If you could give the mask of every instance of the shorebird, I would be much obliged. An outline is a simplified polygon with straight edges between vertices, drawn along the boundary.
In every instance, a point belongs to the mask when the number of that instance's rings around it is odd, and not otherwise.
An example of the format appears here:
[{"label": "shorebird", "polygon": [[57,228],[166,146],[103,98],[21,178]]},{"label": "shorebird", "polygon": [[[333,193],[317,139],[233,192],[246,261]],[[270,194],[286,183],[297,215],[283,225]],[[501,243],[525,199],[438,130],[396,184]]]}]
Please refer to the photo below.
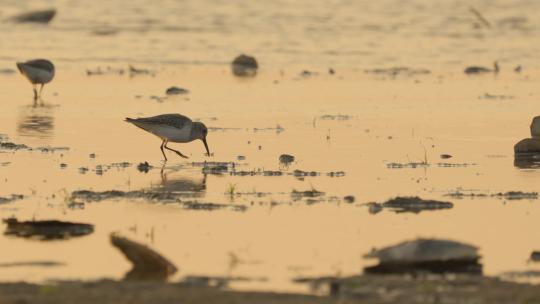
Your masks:
[{"label": "shorebird", "polygon": [[200,122],[194,122],[189,118],[180,114],[164,114],[157,116],[133,119],[131,118],[126,118],[125,121],[131,123],[140,128],[159,137],[162,141],[160,148],[166,162],[167,158],[164,151],[164,148],[174,152],[184,158],[189,158],[178,151],[167,147],[167,142],[186,143],[199,139],[204,143],[208,157],[210,154],[206,139],[208,132],[207,126]]},{"label": "shorebird", "polygon": [[[36,59],[25,62],[17,62],[16,64],[21,74],[22,74],[31,82],[33,86],[34,96],[34,101],[41,97],[41,93],[45,84],[50,82],[54,78],[55,72],[55,68],[52,62],[48,60],[44,59]],[[38,94],[36,86],[40,83],[41,87]]]},{"label": "shorebird", "polygon": [[494,67],[493,69],[487,68],[486,67],[474,66],[467,67],[464,71],[465,74],[472,74],[489,73],[493,73],[497,74],[499,71],[499,66],[497,61],[495,61],[493,65]]}]

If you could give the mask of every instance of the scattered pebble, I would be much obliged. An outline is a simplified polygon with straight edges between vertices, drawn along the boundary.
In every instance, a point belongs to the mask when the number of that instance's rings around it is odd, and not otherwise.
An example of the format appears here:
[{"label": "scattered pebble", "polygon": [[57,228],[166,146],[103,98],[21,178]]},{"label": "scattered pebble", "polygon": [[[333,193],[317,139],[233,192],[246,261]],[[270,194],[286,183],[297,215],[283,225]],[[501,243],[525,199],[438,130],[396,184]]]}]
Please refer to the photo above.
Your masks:
[{"label": "scattered pebble", "polygon": [[148,173],[152,166],[146,161],[138,164],[137,168],[139,172],[141,172]]},{"label": "scattered pebble", "polygon": [[345,196],[343,199],[345,202],[350,204],[355,202],[355,197],[351,195],[347,195],[349,196]]},{"label": "scattered pebble", "polygon": [[256,75],[258,68],[258,64],[256,59],[252,56],[241,54],[235,58],[231,64],[232,69],[232,73],[236,76],[243,77],[252,77]]},{"label": "scattered pebble", "polygon": [[173,87],[169,87],[166,91],[166,95],[175,95],[188,94],[189,92],[189,90],[182,88],[174,86]]},{"label": "scattered pebble", "polygon": [[283,154],[279,156],[279,162],[283,164],[288,165],[293,162],[295,161],[295,157],[292,155],[287,154]]}]

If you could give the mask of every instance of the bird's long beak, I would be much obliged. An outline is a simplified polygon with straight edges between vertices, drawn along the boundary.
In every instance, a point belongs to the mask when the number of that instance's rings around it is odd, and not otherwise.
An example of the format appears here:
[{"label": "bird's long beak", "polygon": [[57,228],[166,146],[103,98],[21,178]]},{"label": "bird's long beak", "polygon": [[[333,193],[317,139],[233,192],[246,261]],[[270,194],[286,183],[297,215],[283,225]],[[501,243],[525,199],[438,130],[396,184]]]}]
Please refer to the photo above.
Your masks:
[{"label": "bird's long beak", "polygon": [[210,153],[209,148],[207,143],[206,138],[203,138],[202,140],[206,149],[208,157],[209,155],[210,157]]}]

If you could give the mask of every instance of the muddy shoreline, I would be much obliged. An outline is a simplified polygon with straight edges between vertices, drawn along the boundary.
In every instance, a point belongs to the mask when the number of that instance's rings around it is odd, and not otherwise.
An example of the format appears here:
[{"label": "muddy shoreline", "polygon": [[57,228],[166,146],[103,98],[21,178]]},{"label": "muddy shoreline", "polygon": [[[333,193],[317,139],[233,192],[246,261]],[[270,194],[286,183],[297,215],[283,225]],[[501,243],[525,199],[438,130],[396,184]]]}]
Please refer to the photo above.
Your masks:
[{"label": "muddy shoreline", "polygon": [[[200,303],[274,303],[278,304],[287,303],[540,303],[540,289],[532,285],[501,281],[495,278],[475,276],[426,277],[416,278],[397,276],[358,276],[341,279],[332,279],[334,294],[317,296],[287,293],[220,290],[216,288],[185,283],[170,283],[104,280],[87,282],[69,281],[40,285],[21,282],[20,283],[0,283],[0,303],[77,303],[81,304],[92,303]],[[329,281],[321,278],[318,282],[321,286]]]}]

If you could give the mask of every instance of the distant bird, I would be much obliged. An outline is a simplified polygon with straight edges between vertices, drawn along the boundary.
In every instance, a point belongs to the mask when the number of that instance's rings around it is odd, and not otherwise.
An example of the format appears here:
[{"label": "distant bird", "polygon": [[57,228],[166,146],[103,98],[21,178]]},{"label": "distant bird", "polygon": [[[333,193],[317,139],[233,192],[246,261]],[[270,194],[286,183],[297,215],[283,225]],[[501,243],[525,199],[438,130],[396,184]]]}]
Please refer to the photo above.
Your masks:
[{"label": "distant bird", "polygon": [[167,147],[167,142],[187,143],[199,139],[204,143],[208,157],[210,153],[206,139],[208,132],[207,126],[200,122],[194,122],[189,118],[180,114],[164,114],[157,116],[133,119],[131,118],[126,118],[125,121],[131,123],[140,128],[157,136],[163,140],[160,148],[166,162],[167,158],[164,152],[164,148],[172,151],[184,158],[189,158],[178,151]]},{"label": "distant bird", "polygon": [[[45,84],[49,83],[54,78],[55,74],[55,68],[52,62],[48,60],[44,59],[36,59],[25,62],[17,62],[16,64],[21,74],[22,74],[31,82],[33,86],[34,96],[34,101],[41,97],[41,93]],[[36,86],[40,83],[41,87],[38,94]]]},{"label": "distant bird", "polygon": [[474,66],[467,67],[464,71],[465,74],[476,74],[489,73],[493,73],[497,74],[499,71],[499,66],[497,61],[495,61],[493,65],[495,67],[492,69],[484,67]]}]

